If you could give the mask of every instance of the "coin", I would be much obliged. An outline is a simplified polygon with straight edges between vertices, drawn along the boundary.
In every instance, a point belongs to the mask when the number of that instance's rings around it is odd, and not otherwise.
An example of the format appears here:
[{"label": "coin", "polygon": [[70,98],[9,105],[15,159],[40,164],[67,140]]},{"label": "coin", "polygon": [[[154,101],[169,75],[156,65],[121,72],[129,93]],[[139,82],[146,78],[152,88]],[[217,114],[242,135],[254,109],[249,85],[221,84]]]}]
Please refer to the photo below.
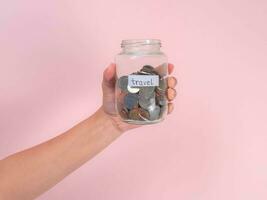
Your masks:
[{"label": "coin", "polygon": [[149,65],[145,65],[145,67],[144,65],[140,71],[142,74],[142,72],[145,73],[154,74],[157,72],[153,69],[155,68]]},{"label": "coin", "polygon": [[135,93],[139,92],[140,88],[136,88],[130,87],[128,84],[127,89],[130,93]]},{"label": "coin", "polygon": [[118,112],[122,112],[120,111],[124,108],[124,104],[122,104],[118,102],[116,104],[116,108]]},{"label": "coin", "polygon": [[159,119],[160,113],[161,110],[159,106],[155,105],[157,106],[153,106],[155,107],[149,109],[148,111],[149,111],[150,118],[148,118],[152,121]]},{"label": "coin", "polygon": [[139,108],[135,108],[133,109],[129,112],[129,118],[132,120],[139,120],[139,121],[143,119],[140,117]]},{"label": "coin", "polygon": [[137,106],[138,106],[138,95],[136,94],[128,93],[124,98],[124,103],[125,107],[131,110],[132,109]]},{"label": "coin", "polygon": [[163,90],[166,90],[167,88],[167,83],[165,78],[161,78],[159,81],[159,86],[158,87]]},{"label": "coin", "polygon": [[128,111],[126,109],[122,109],[119,113],[122,118],[124,119],[128,119]]},{"label": "coin", "polygon": [[128,85],[128,76],[123,76],[119,78],[117,82],[117,87],[121,88],[121,92],[117,94],[117,109],[122,119],[127,119],[135,121],[154,121],[162,118],[167,109],[167,105],[166,92],[167,87],[166,78],[162,78],[165,76],[164,68],[167,66],[160,66],[155,69],[150,65],[144,65],[139,71],[131,73],[137,75],[159,75],[159,86],[150,86],[134,88]]},{"label": "coin", "polygon": [[157,90],[156,93],[156,103],[162,106],[166,105],[167,103],[166,97],[165,94],[159,93]]},{"label": "coin", "polygon": [[124,103],[124,97],[125,97],[127,93],[122,91],[123,92],[120,92],[117,96],[117,101],[121,103]]},{"label": "coin", "polygon": [[155,88],[156,87],[143,87],[141,89],[140,87],[139,95],[142,97],[140,98],[148,99],[154,94]]},{"label": "coin", "polygon": [[140,71],[139,70],[138,75],[151,75],[151,73],[142,71]]},{"label": "coin", "polygon": [[160,112],[160,118],[166,113],[167,109],[167,104],[165,105],[160,107],[161,111]]},{"label": "coin", "polygon": [[148,111],[144,109],[140,108],[139,109],[139,116],[144,120],[149,120],[149,118],[150,116]]},{"label": "coin", "polygon": [[122,110],[125,106],[124,105],[124,98],[127,93],[126,93],[122,91],[123,92],[118,93],[116,99],[116,103],[117,109],[118,111]]},{"label": "coin", "polygon": [[154,95],[150,98],[146,99],[147,98],[141,98],[143,97],[139,96],[139,104],[142,108],[147,109],[151,106],[155,105],[156,103],[155,98],[155,94],[152,94]]},{"label": "coin", "polygon": [[159,86],[157,88],[160,90],[166,90],[167,88],[167,84],[166,79],[162,78],[160,79],[159,80]]},{"label": "coin", "polygon": [[121,90],[127,92],[128,80],[128,76],[123,76],[119,78],[117,82],[118,85]]}]

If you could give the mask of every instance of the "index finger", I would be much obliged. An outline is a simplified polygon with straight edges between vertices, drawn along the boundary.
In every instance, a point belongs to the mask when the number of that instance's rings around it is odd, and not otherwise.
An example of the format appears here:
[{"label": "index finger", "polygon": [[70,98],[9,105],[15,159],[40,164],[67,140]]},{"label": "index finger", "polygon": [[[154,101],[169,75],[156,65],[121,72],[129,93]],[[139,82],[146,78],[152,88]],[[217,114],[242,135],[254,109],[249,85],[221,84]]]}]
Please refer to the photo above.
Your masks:
[{"label": "index finger", "polygon": [[174,65],[170,63],[168,63],[168,73],[171,74],[172,73],[174,69]]}]

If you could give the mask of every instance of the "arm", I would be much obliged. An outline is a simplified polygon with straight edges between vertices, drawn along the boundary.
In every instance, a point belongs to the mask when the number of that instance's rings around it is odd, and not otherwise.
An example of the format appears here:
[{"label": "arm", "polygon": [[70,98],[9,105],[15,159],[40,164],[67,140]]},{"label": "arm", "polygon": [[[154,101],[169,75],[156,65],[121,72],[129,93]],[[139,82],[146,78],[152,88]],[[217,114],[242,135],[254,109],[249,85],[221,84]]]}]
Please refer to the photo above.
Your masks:
[{"label": "arm", "polygon": [[[115,111],[115,85],[116,69],[113,63],[105,70],[102,83],[103,95],[103,106],[97,112],[87,119],[72,128],[66,132],[48,141],[31,148],[10,156],[0,161],[0,200],[26,200],[33,199],[40,195],[55,185],[65,177],[93,157],[107,146],[124,132],[131,129],[139,126],[126,124],[120,120]],[[170,101],[174,99],[176,94],[175,88],[176,80],[173,76],[168,79],[168,85],[167,96]],[[173,110],[173,105],[171,101],[168,105],[168,114]],[[173,65],[169,64],[169,74],[173,69]]]},{"label": "arm", "polygon": [[22,200],[27,199],[32,199],[36,197],[53,186],[73,171],[92,158],[114,140],[121,135],[122,131],[117,128],[113,123],[113,122],[104,112],[101,107],[94,115],[80,123],[68,131],[46,142],[29,149],[10,156],[0,162],[0,199],[18,199]]}]

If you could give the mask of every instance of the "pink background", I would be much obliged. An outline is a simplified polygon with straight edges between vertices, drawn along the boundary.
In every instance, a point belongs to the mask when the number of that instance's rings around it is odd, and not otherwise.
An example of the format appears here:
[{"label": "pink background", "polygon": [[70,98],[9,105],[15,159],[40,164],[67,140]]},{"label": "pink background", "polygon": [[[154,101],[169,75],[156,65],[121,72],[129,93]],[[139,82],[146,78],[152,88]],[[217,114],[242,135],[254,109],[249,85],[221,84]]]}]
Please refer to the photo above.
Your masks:
[{"label": "pink background", "polygon": [[92,1],[48,0],[44,1],[28,0],[10,0],[0,2],[0,158],[51,138],[71,127],[94,112],[101,105],[101,78],[103,69],[120,50],[120,40],[127,38],[160,38],[163,42],[163,50],[176,66],[175,75],[179,78],[178,95],[175,112],[164,123],[132,131],[124,135],[98,156],[75,172],[48,192],[38,199],[44,200],[71,199],[122,200],[169,200],[173,199],[196,200],[263,200],[267,199],[267,25],[267,0],[201,0],[134,0]]}]

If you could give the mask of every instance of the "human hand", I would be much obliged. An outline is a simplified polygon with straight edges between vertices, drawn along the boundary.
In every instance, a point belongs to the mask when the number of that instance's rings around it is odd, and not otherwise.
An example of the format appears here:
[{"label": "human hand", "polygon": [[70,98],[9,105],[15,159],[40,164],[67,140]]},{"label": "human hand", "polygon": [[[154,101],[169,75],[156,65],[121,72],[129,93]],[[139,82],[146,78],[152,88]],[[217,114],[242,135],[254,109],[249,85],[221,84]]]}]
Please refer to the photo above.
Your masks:
[{"label": "human hand", "polygon": [[[115,127],[121,131],[122,132],[138,127],[140,127],[140,125],[136,125],[130,124],[127,123],[122,121],[118,115],[115,108],[115,95],[116,73],[116,65],[112,62],[105,70],[103,74],[102,88],[103,92],[103,103],[102,108],[103,110],[112,121]],[[175,87],[177,83],[177,81],[175,77],[171,76],[167,78],[167,84],[168,88],[167,89],[166,96],[168,100],[168,109],[167,113],[169,114],[173,111],[174,107],[173,103],[171,102],[175,99],[176,95],[176,92]],[[174,65],[170,64],[168,64],[168,73],[170,74],[172,73],[174,69]]]}]

